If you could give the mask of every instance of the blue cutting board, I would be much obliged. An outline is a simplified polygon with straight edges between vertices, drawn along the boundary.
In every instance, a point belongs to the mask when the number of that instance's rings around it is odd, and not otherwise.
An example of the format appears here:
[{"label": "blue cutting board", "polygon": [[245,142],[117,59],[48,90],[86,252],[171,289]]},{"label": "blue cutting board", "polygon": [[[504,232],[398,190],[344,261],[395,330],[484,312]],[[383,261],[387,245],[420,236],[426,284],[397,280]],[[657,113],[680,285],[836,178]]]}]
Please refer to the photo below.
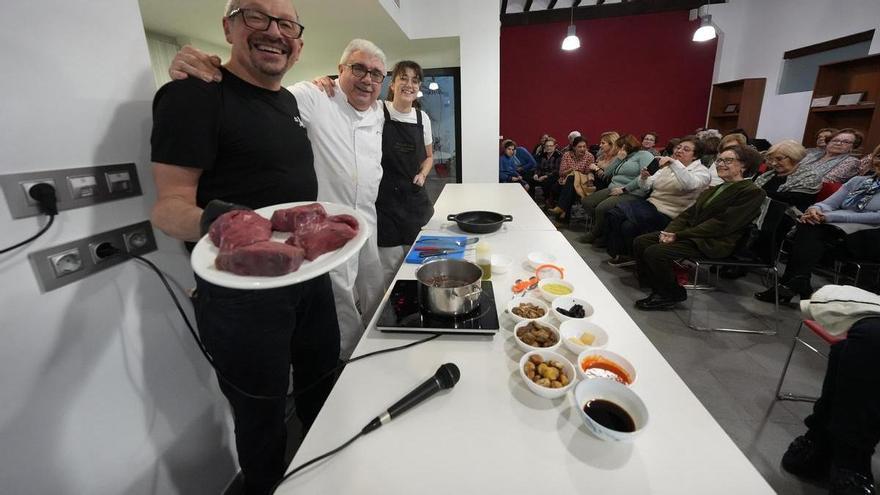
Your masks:
[{"label": "blue cutting board", "polygon": [[419,238],[413,246],[404,261],[410,264],[420,264],[427,258],[420,258],[421,251],[416,251],[414,247],[432,247],[452,249],[457,249],[458,251],[441,256],[447,259],[464,259],[465,246],[457,246],[454,242],[466,242],[467,236],[424,236]]}]

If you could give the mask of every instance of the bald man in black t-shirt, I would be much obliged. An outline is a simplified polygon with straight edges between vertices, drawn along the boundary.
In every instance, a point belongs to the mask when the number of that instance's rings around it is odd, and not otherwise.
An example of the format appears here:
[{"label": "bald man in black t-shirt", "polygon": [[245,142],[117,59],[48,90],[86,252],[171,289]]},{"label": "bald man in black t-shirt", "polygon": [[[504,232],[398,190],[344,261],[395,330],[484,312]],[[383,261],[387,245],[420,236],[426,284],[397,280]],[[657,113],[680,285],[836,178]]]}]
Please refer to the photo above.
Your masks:
[{"label": "bald man in black t-shirt", "polygon": [[[302,45],[302,28],[290,0],[248,0],[244,8],[231,1],[223,21],[224,32],[233,49],[220,83],[209,83],[193,78],[171,82],[160,89],[155,98],[152,143],[153,172],[159,196],[151,214],[154,225],[172,237],[192,243],[200,238],[208,224],[221,213],[237,206],[255,208],[296,201],[316,201],[317,183],[311,146],[293,95],[281,86],[282,77],[298,58]],[[238,457],[247,494],[266,494],[283,474],[286,438],[285,409],[291,363],[296,397],[296,411],[306,430],[312,424],[332,386],[331,380],[318,381],[336,366],[339,353],[339,331],[329,275],[323,275],[310,281],[279,289],[241,290],[218,287],[197,277],[196,313],[202,342],[212,356],[221,388],[233,410]]]}]

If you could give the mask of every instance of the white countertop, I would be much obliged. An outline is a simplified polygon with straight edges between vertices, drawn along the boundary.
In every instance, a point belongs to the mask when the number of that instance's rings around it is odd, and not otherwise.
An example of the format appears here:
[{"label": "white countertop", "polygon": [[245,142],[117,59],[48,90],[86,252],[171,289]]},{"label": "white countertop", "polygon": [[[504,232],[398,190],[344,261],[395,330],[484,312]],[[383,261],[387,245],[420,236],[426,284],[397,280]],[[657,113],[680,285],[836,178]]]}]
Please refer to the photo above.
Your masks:
[{"label": "white countertop", "polygon": [[[451,493],[550,494],[747,494],[772,493],[772,489],[710,415],[562,235],[555,231],[510,231],[496,234],[492,252],[507,254],[517,261],[508,273],[492,276],[502,329],[494,338],[481,336],[444,336],[420,346],[355,362],[345,369],[292,463],[294,467],[345,442],[372,419],[433,374],[442,363],[453,362],[461,368],[461,379],[453,389],[441,392],[333,456],[297,474],[276,491],[282,494],[447,494]],[[633,443],[609,443],[591,436],[566,398],[549,400],[533,395],[522,383],[517,370],[520,354],[511,337],[512,319],[503,313],[513,280],[529,275],[523,263],[528,252],[539,248],[556,254],[577,294],[595,307],[594,318],[610,335],[608,349],[627,357],[637,369],[637,380],[631,387],[646,402],[651,422]],[[422,335],[382,334],[372,322],[354,355],[418,340]],[[415,265],[403,265],[397,278],[414,278]],[[563,349],[561,353],[574,362],[575,357]]]},{"label": "white countertop", "polygon": [[424,230],[439,230],[446,234],[466,235],[453,221],[448,221],[446,216],[467,211],[480,210],[492,211],[505,215],[513,215],[513,221],[504,223],[499,232],[522,230],[556,230],[553,224],[539,208],[520,185],[511,183],[504,184],[482,183],[470,183],[466,184],[446,184],[434,206],[435,213],[429,222],[425,225]]}]

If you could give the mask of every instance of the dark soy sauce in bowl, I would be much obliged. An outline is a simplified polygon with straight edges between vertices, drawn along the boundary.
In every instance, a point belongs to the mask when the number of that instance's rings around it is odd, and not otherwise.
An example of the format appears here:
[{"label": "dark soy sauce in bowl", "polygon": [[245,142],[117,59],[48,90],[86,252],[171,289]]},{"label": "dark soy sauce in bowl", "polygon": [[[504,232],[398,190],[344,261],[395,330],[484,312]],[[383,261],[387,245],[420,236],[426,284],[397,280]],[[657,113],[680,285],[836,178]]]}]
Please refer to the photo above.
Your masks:
[{"label": "dark soy sauce in bowl", "polygon": [[585,404],[583,409],[586,414],[596,422],[605,427],[616,431],[628,433],[636,431],[635,422],[628,412],[618,405],[612,402],[602,399],[596,399],[590,401]]}]

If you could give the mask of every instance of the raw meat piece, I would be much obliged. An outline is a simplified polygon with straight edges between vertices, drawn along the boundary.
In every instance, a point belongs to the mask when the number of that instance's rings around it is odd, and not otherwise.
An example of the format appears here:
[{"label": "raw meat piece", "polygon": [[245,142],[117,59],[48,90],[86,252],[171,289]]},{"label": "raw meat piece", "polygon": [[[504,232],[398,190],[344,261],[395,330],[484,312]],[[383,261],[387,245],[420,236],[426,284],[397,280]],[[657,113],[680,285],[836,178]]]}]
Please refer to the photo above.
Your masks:
[{"label": "raw meat piece", "polygon": [[296,231],[285,243],[305,249],[305,259],[311,261],[323,254],[340,248],[349,240],[355,237],[358,232],[358,224],[356,219],[349,215],[336,215],[327,218],[325,222],[313,225],[309,228]]},{"label": "raw meat piece", "polygon": [[220,249],[221,252],[230,250],[256,243],[270,240],[272,234],[271,225],[267,220],[265,224],[251,223],[243,223],[230,226],[225,230],[221,236]]},{"label": "raw meat piece", "polygon": [[275,211],[272,216],[271,223],[274,230],[286,232],[295,232],[301,229],[308,228],[313,225],[321,223],[326,219],[327,215],[323,206],[319,203],[314,203]]},{"label": "raw meat piece", "polygon": [[264,241],[228,250],[222,250],[215,260],[215,264],[218,269],[240,275],[255,276],[279,276],[298,270],[304,259],[304,250],[299,247],[272,241]]},{"label": "raw meat piece", "polygon": [[[216,246],[220,247],[223,239],[231,229],[237,229],[247,226],[249,231],[234,235],[234,239],[230,246],[243,245],[259,241],[268,240],[271,236],[271,222],[255,212],[250,210],[234,210],[225,213],[217,218],[211,225],[209,232],[210,239]],[[253,235],[256,239],[250,242],[244,236],[248,234]]]}]

